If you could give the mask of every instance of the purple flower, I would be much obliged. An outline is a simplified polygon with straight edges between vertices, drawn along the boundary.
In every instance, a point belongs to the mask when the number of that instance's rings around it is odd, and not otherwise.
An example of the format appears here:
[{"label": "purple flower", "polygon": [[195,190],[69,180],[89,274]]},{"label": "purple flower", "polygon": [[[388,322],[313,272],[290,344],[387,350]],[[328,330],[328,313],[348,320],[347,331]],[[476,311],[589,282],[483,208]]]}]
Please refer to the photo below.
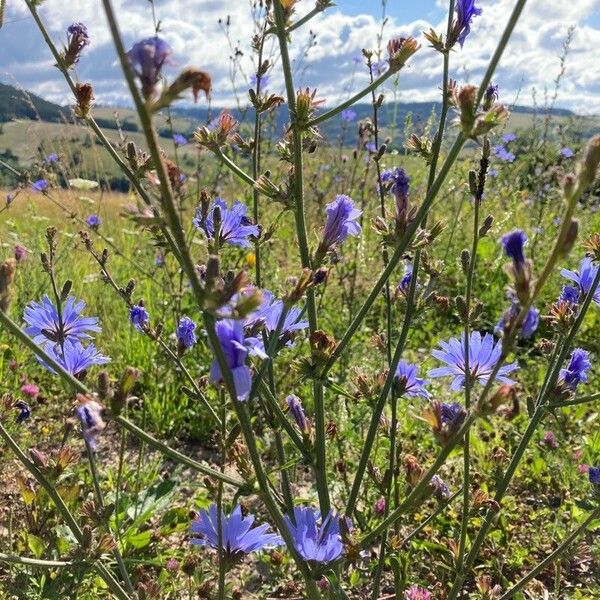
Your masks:
[{"label": "purple flower", "polygon": [[81,23],[74,23],[67,28],[67,46],[64,51],[63,60],[67,68],[71,67],[79,61],[81,53],[85,47],[90,44],[90,40],[86,26]]},{"label": "purple flower", "polygon": [[431,600],[431,593],[424,588],[418,586],[413,584],[409,588],[405,590],[404,595],[404,600]]},{"label": "purple flower", "polygon": [[140,305],[135,305],[130,308],[130,313],[129,315],[130,321],[138,331],[143,331],[145,327],[149,322],[149,315],[147,311],[144,306]]},{"label": "purple flower", "polygon": [[179,347],[183,350],[192,348],[196,344],[197,340],[195,332],[196,327],[196,323],[188,317],[184,315],[179,322],[176,331],[176,336],[179,343]]},{"label": "purple flower", "polygon": [[574,391],[578,385],[587,381],[588,379],[587,371],[591,369],[591,363],[589,359],[589,353],[581,348],[575,348],[572,353],[568,364],[566,368],[561,370],[559,374],[560,379],[566,387]]},{"label": "purple flower", "polygon": [[[561,275],[566,278],[574,282],[578,285],[582,295],[587,295],[590,291],[594,283],[594,280],[598,272],[599,267],[594,265],[592,259],[587,256],[581,260],[578,272],[565,269],[561,269]],[[600,286],[597,286],[593,291],[593,301],[600,307]]]},{"label": "purple flower", "polygon": [[347,122],[351,122],[355,120],[357,116],[357,112],[350,108],[347,108],[341,112],[341,117],[343,121]]},{"label": "purple flower", "polygon": [[269,76],[265,74],[261,75],[253,74],[250,78],[250,85],[254,88],[265,89],[268,85],[270,80]]},{"label": "purple flower", "polygon": [[208,510],[201,510],[197,518],[192,522],[191,531],[194,536],[190,543],[212,548],[216,550],[222,549],[230,566],[247,554],[269,547],[281,546],[284,542],[276,533],[267,533],[270,525],[264,524],[252,528],[255,518],[251,515],[243,516],[239,504],[228,516],[222,511],[220,521],[221,536],[219,536],[219,518],[216,504],[212,504]]},{"label": "purple flower", "polygon": [[410,178],[402,168],[398,167],[392,170],[384,171],[381,175],[381,182],[389,186],[389,189],[394,196],[396,201],[396,207],[397,215],[402,214],[408,208],[408,198]]},{"label": "purple flower", "polygon": [[14,407],[20,412],[16,417],[15,421],[17,424],[21,424],[25,421],[30,418],[31,414],[31,409],[27,402],[20,400],[14,403]]},{"label": "purple flower", "polygon": [[588,469],[588,475],[590,483],[594,484],[595,485],[600,485],[600,466],[596,467],[590,466]]},{"label": "purple flower", "polygon": [[[244,321],[244,326],[248,328],[252,328],[262,323],[267,333],[275,332],[284,308],[284,304],[282,300],[276,299],[270,291],[263,290],[263,301],[256,311],[250,314]],[[280,338],[285,336],[290,337],[296,332],[308,328],[308,321],[299,319],[302,313],[301,308],[295,307],[288,308],[280,334]]]},{"label": "purple flower", "polygon": [[559,445],[555,435],[552,431],[546,431],[540,443],[541,446],[548,449],[553,450],[558,449]]},{"label": "purple flower", "polygon": [[[493,335],[488,333],[483,336],[477,331],[473,331],[469,338],[469,372],[471,385],[478,381],[482,384],[486,384],[501,355],[502,349],[501,341],[494,343]],[[451,386],[452,390],[457,391],[464,387],[466,374],[465,367],[465,340],[463,332],[460,342],[457,338],[452,338],[447,342],[440,342],[441,351],[436,349],[431,352],[433,356],[447,365],[430,370],[428,376],[433,377],[454,376]],[[515,382],[506,376],[519,367],[516,363],[501,366],[495,377],[500,382],[510,384]]]},{"label": "purple flower", "polygon": [[462,49],[465,40],[470,32],[470,27],[473,17],[481,15],[482,11],[481,9],[475,6],[475,0],[457,0],[455,7],[456,13],[456,20],[454,26],[457,39]]},{"label": "purple flower", "polygon": [[518,136],[514,133],[507,133],[502,136],[502,141],[506,144],[516,140]]},{"label": "purple flower", "polygon": [[375,153],[379,150],[374,142],[370,142],[365,144],[365,149],[372,153]]},{"label": "purple flower", "polygon": [[95,229],[96,229],[101,225],[102,221],[100,217],[96,214],[90,214],[86,219],[86,223],[90,228]]},{"label": "purple flower", "polygon": [[[539,310],[533,307],[531,307],[528,311],[521,325],[520,332],[523,338],[528,338],[537,330],[539,323]],[[510,307],[506,310],[493,331],[498,335],[502,334],[506,325],[516,320],[520,312],[521,308],[517,300],[512,297]]]},{"label": "purple flower", "polygon": [[492,147],[492,151],[494,155],[504,162],[512,163],[516,158],[515,154],[509,151],[502,145],[496,145]]},{"label": "purple flower", "polygon": [[[102,365],[110,362],[110,358],[100,354],[92,343],[85,347],[77,340],[66,340],[61,348],[60,344],[45,344],[44,350],[48,356],[61,366],[65,370],[74,376],[81,375],[91,367],[95,365]],[[51,373],[55,373],[54,369],[45,363],[42,358],[37,360]]]},{"label": "purple flower", "polygon": [[87,400],[80,403],[75,409],[75,413],[82,427],[82,431],[84,438],[87,442],[92,450],[95,450],[97,445],[96,440],[96,435],[102,431],[105,427],[105,423],[103,419],[104,407],[94,400]]},{"label": "purple flower", "polygon": [[92,339],[88,332],[97,332],[101,331],[96,317],[85,317],[80,314],[85,307],[85,302],[77,300],[70,295],[62,305],[60,319],[56,308],[48,296],[45,294],[41,302],[32,302],[25,308],[23,318],[27,326],[24,331],[33,339],[36,344],[41,345],[49,341],[53,342],[72,341]]},{"label": "purple flower", "polygon": [[14,257],[17,262],[21,262],[25,260],[29,254],[27,250],[23,245],[17,244],[14,248]]},{"label": "purple flower", "polygon": [[285,519],[289,531],[293,538],[296,550],[303,558],[311,563],[327,564],[333,562],[343,555],[344,549],[340,533],[340,517],[330,512],[325,519],[321,519],[319,511],[315,511],[310,507],[304,506],[294,508],[293,521],[286,514]]},{"label": "purple flower", "polygon": [[441,424],[447,426],[449,430],[454,431],[458,429],[464,420],[466,412],[462,405],[456,402],[452,403],[442,403],[439,404],[440,410],[440,414]]},{"label": "purple flower", "polygon": [[46,165],[50,165],[50,164],[58,162],[59,159],[57,154],[55,153],[50,153],[42,162]]},{"label": "purple flower", "polygon": [[354,207],[354,203],[350,197],[345,195],[338,195],[333,202],[327,204],[326,209],[327,217],[325,226],[323,231],[322,244],[324,248],[329,249],[336,245],[343,243],[349,235],[355,236],[360,234],[361,230],[361,225],[356,221],[362,212]]},{"label": "purple flower", "polygon": [[521,264],[525,262],[524,251],[524,246],[528,239],[526,234],[521,230],[516,230],[504,235],[501,239],[505,254],[517,264]]},{"label": "purple flower", "polygon": [[384,515],[386,507],[386,501],[384,497],[379,497],[376,501],[374,505],[374,511],[376,515],[380,516]]},{"label": "purple flower", "polygon": [[163,253],[162,252],[158,252],[155,256],[154,262],[155,266],[160,267],[164,266],[165,262],[165,257]]},{"label": "purple flower", "polygon": [[188,142],[187,138],[181,134],[177,133],[175,133],[172,138],[175,145],[176,146],[178,147],[186,145]]},{"label": "purple flower", "polygon": [[402,396],[413,397],[421,397],[427,399],[431,396],[425,387],[428,382],[424,379],[418,377],[418,366],[401,360],[396,368],[395,379],[399,388],[399,392]]},{"label": "purple flower", "polygon": [[232,205],[230,209],[222,198],[217,198],[209,209],[206,216],[203,215],[200,207],[196,210],[196,214],[192,221],[195,227],[205,235],[208,239],[213,240],[215,236],[215,219],[214,221],[215,208],[220,209],[220,217],[219,242],[242,247],[250,247],[251,244],[248,238],[251,236],[258,237],[260,233],[259,226],[252,224],[250,219],[246,216],[247,209],[246,205],[237,200]]},{"label": "purple flower", "polygon": [[572,285],[563,285],[563,289],[558,298],[559,302],[569,302],[572,304],[577,304],[579,301],[579,289]]},{"label": "purple flower", "polygon": [[287,404],[290,412],[299,429],[303,433],[308,433],[310,428],[309,427],[309,423],[306,417],[300,398],[294,395],[289,395],[286,399]]},{"label": "purple flower", "polygon": [[498,170],[495,168],[493,168],[488,171],[488,175],[493,178],[497,177],[498,175]]},{"label": "purple flower", "polygon": [[563,147],[559,152],[559,154],[564,158],[568,158],[566,159],[573,157],[575,153],[574,152],[571,148],[567,147]]},{"label": "purple flower", "polygon": [[412,263],[408,263],[405,268],[405,272],[398,286],[398,290],[405,295],[408,293],[411,284],[413,271],[413,267]]},{"label": "purple flower", "polygon": [[[256,355],[266,358],[261,342],[255,338],[245,338],[242,322],[231,319],[222,319],[216,323],[216,333],[227,365],[231,372],[238,401],[245,401],[249,396],[252,382],[250,369],[246,364],[247,355]],[[216,359],[211,364],[210,377],[213,383],[222,381],[223,377],[219,363]]]},{"label": "purple flower", "polygon": [[49,184],[48,180],[44,179],[40,179],[36,181],[31,185],[31,187],[32,191],[37,192],[42,192],[46,191],[49,186]]},{"label": "purple flower", "polygon": [[142,92],[147,99],[154,94],[155,88],[161,75],[161,70],[172,52],[170,46],[162,39],[157,36],[148,38],[134,44],[127,54],[132,66],[140,80],[142,85]]},{"label": "purple flower", "polygon": [[372,65],[372,71],[378,76],[380,76],[388,70],[389,64],[388,60],[386,59],[381,59],[381,60],[373,62]]}]

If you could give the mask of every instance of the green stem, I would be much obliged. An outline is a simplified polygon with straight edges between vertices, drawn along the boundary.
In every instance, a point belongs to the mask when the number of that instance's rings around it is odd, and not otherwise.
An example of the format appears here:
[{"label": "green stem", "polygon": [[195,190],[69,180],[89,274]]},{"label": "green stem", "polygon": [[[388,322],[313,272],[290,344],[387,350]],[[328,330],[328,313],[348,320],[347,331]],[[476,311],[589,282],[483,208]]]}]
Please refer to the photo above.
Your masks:
[{"label": "green stem", "polygon": [[[292,129],[294,172],[295,214],[296,229],[300,253],[302,268],[311,268],[311,261],[305,220],[303,168],[302,135],[301,131],[296,121],[296,104],[294,86],[291,64],[289,56],[283,10],[279,0],[276,0],[273,5],[278,38]],[[314,415],[315,419],[315,464],[314,468],[321,514],[326,515],[330,510],[329,488],[326,467],[326,447],[325,418],[323,386],[321,381],[313,380]],[[316,305],[313,289],[308,289],[306,300],[310,335],[318,329]]]},{"label": "green stem", "polygon": [[2,553],[0,553],[0,562],[47,568],[51,569],[63,567],[73,567],[75,566],[88,565],[84,562],[62,561],[58,560],[47,560],[37,559]]},{"label": "green stem", "polygon": [[214,150],[214,154],[218,157],[220,161],[240,179],[244,182],[253,187],[256,185],[256,181],[246,173],[239,167],[230,159],[218,148]]}]

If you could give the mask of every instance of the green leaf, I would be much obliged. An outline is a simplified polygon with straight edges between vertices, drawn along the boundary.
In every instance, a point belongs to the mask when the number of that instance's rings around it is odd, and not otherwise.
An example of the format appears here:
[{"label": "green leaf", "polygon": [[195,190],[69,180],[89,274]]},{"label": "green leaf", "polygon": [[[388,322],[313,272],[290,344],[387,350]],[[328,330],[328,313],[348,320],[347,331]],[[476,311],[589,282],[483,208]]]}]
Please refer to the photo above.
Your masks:
[{"label": "green leaf", "polygon": [[43,556],[44,550],[45,545],[42,539],[31,533],[27,533],[27,543],[29,548],[35,557],[35,558],[39,559]]},{"label": "green leaf", "polygon": [[144,548],[150,544],[152,537],[152,530],[148,530],[140,533],[134,533],[127,535],[124,539],[125,543],[129,544],[135,548],[138,549]]}]

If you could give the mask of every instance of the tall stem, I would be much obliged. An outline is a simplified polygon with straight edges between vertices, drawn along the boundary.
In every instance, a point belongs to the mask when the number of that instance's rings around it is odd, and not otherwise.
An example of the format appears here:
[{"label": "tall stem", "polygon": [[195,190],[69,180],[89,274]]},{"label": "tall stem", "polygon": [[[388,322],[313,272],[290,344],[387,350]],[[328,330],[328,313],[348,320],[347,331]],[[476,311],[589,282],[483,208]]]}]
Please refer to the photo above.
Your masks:
[{"label": "tall stem", "polygon": [[[311,261],[305,220],[302,133],[296,121],[296,103],[292,70],[288,49],[287,36],[284,19],[283,9],[279,0],[274,0],[273,5],[285,84],[292,131],[294,176],[295,214],[296,229],[302,267],[311,268]],[[329,513],[330,509],[329,491],[326,468],[326,447],[325,418],[323,384],[318,380],[313,380],[314,415],[315,419],[315,474],[321,514],[325,515]],[[307,290],[307,309],[310,333],[314,334],[318,327],[314,289]]]}]

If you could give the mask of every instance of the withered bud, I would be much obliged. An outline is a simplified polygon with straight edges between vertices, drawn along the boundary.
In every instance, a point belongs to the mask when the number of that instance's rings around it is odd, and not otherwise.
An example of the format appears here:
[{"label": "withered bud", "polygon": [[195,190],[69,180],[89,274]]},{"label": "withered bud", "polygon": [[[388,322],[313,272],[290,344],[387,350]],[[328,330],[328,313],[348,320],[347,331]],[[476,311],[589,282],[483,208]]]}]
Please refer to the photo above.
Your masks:
[{"label": "withered bud", "polygon": [[17,262],[15,258],[9,258],[0,265],[0,311],[5,312],[8,310],[12,294],[12,286],[16,270]]},{"label": "withered bud", "polygon": [[78,83],[75,84],[75,93],[76,105],[74,111],[77,117],[83,119],[87,119],[94,100],[93,88],[90,83]]},{"label": "withered bud", "polygon": [[593,183],[597,175],[598,167],[600,164],[600,135],[597,135],[589,141],[584,153],[582,161],[579,168],[579,178],[582,186],[587,187]]},{"label": "withered bud", "polygon": [[398,36],[390,39],[387,45],[388,58],[389,68],[392,73],[399,71],[414,54],[419,50],[420,46],[414,38],[410,37],[406,38]]}]

